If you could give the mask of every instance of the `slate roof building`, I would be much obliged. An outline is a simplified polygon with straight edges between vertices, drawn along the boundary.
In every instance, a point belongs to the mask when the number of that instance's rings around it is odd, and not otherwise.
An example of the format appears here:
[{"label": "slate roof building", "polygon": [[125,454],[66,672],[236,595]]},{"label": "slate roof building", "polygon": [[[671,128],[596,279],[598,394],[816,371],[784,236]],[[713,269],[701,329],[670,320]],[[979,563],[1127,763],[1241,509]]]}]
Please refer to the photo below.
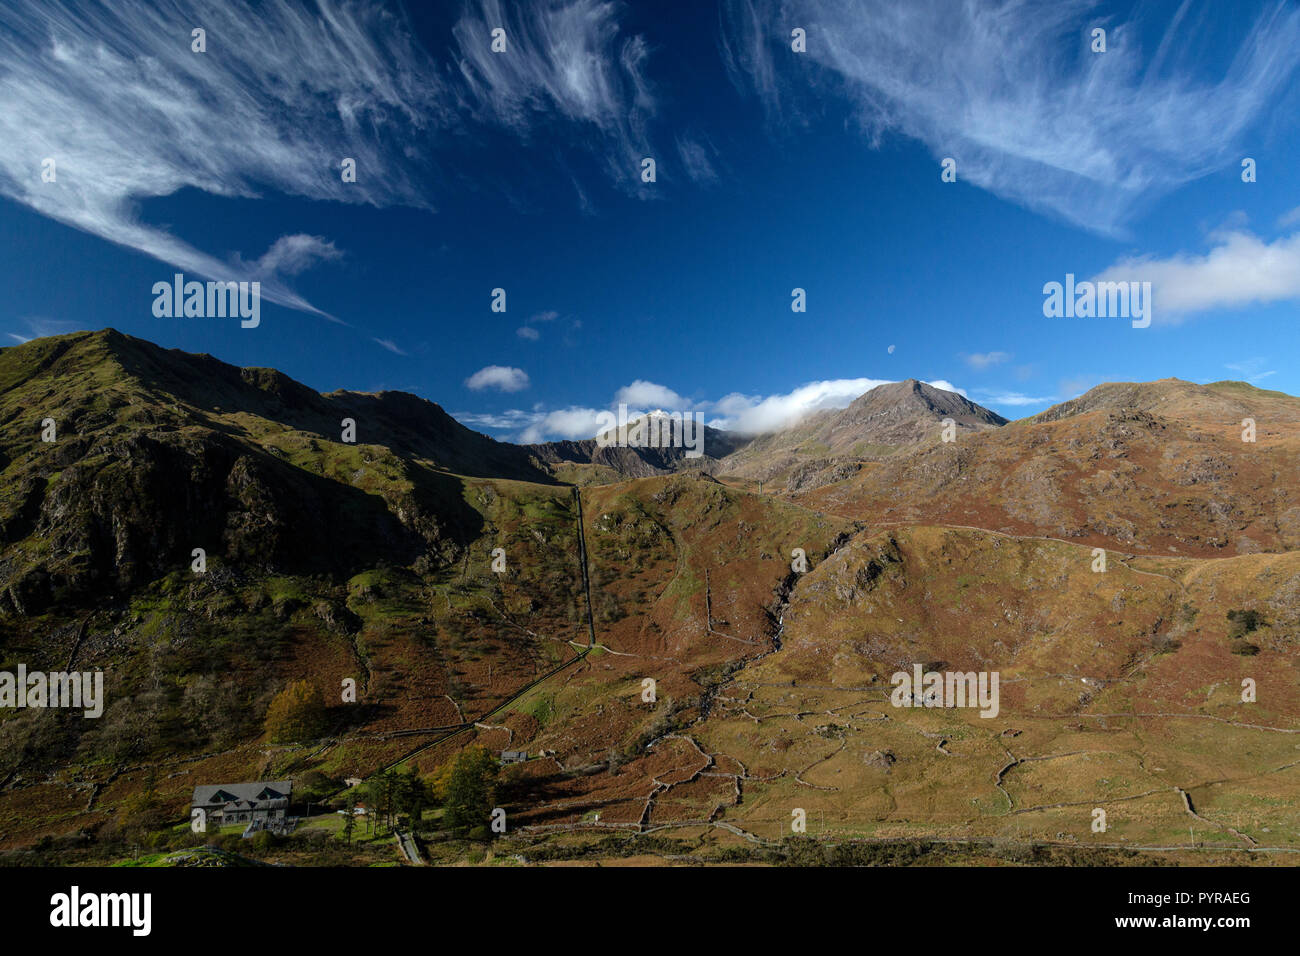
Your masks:
[{"label": "slate roof building", "polygon": [[195,786],[190,807],[203,810],[210,824],[217,825],[257,822],[268,823],[285,820],[290,800],[292,781],[273,781]]}]

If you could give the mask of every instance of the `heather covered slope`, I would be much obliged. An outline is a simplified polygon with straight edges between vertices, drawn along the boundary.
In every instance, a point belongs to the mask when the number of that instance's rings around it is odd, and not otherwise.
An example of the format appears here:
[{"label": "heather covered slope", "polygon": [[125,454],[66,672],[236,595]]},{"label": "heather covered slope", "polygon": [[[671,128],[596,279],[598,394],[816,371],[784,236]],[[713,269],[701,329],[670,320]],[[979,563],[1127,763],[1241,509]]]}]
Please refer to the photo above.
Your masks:
[{"label": "heather covered slope", "polygon": [[[429,404],[404,396],[320,395],[271,370],[241,370],[106,332],[63,337],[0,352],[5,476],[0,643],[4,668],[103,670],[107,703],[102,719],[31,710],[0,713],[0,827],[10,848],[81,832],[107,843],[175,818],[195,782],[303,775],[365,776],[400,758],[427,773],[470,743],[550,752],[546,787],[580,797],[592,788],[582,769],[618,754],[618,786],[634,819],[655,776],[645,749],[666,727],[701,714],[721,673],[770,648],[774,605],[788,576],[790,548],[826,549],[849,525],[782,502],[742,495],[701,476],[661,477],[591,490],[582,512],[569,487],[471,474],[493,469],[493,460],[470,462],[462,476],[425,457],[448,432]],[[271,697],[292,680],[306,680],[323,692],[328,718],[322,739],[303,745],[277,744],[264,736],[263,721]],[[585,519],[596,645],[591,647],[579,543],[580,513]],[[566,816],[522,783],[511,813]],[[641,680],[657,679],[664,710],[638,704]],[[359,444],[339,442],[333,423],[345,414],[356,419]],[[345,705],[339,692],[346,677],[357,681],[358,701]],[[56,419],[56,441],[39,441],[43,417]],[[206,549],[206,571],[192,570],[192,547]],[[491,451],[514,468],[513,448]]]},{"label": "heather covered slope", "polygon": [[[730,802],[719,819],[772,840],[781,837],[793,806],[807,810],[809,834],[825,838],[975,838],[1075,846],[1186,846],[1189,826],[1201,842],[1238,847],[1300,845],[1300,772],[1295,753],[1300,729],[1296,635],[1300,622],[1300,559],[1295,553],[1216,559],[1151,560],[1115,555],[1104,573],[1094,572],[1089,548],[1041,539],[1018,539],[979,531],[918,527],[862,534],[799,579],[786,609],[780,649],[737,675],[719,694],[719,706],[695,737],[705,752],[727,754],[748,769],[743,801]],[[1000,711],[989,719],[968,708],[899,708],[890,705],[891,674],[916,663],[929,670],[998,671],[1001,680]],[[1235,634],[1227,612],[1253,609],[1265,623],[1244,637]],[[1092,831],[1095,808],[1108,812],[1107,832]],[[1257,700],[1242,701],[1243,680],[1256,683]]]},{"label": "heather covered slope", "polygon": [[[1176,380],[1149,383],[1103,385],[1074,400],[995,430],[960,434],[951,444],[934,437],[905,455],[866,465],[849,479],[796,496],[802,503],[859,520],[894,525],[937,523],[977,527],[1023,535],[1039,535],[1151,553],[1212,556],[1300,549],[1300,399],[1234,382],[1202,386]],[[1243,441],[1243,419],[1254,419],[1256,442]]]},{"label": "heather covered slope", "polygon": [[[574,653],[566,641],[582,635],[575,501],[516,450],[463,429],[430,403],[402,396],[319,395],[272,370],[240,369],[105,331],[58,337],[0,351],[0,640],[4,667],[103,669],[108,703],[103,717],[90,721],[57,710],[0,713],[0,829],[19,842],[84,826],[115,828],[121,801],[144,779],[122,771],[137,766],[152,779],[209,755],[224,780],[258,775],[268,757],[258,745],[269,699],[293,679],[311,680],[331,705],[328,733],[363,741],[349,765],[366,772],[401,750],[374,735],[459,723],[465,714],[489,709]],[[95,798],[78,810],[64,804],[70,781],[96,781]],[[503,477],[455,475],[426,454],[488,474],[501,463]],[[343,677],[358,681],[358,705],[339,707]],[[509,554],[509,578],[489,570],[496,546]],[[358,443],[341,442],[343,417],[355,418]],[[533,626],[525,630],[505,622],[523,608]],[[159,799],[181,801],[183,775]],[[55,441],[40,440],[45,417],[55,421]],[[280,748],[280,766],[295,765],[294,748]],[[204,571],[193,570],[193,549],[206,551]]]},{"label": "heather covered slope", "polygon": [[[476,534],[481,521],[463,501],[449,464],[462,465],[467,473],[550,481],[517,450],[464,429],[434,405],[408,396],[319,395],[272,369],[237,369],[211,358],[166,350],[108,330],[45,339],[0,351],[0,458],[4,481],[0,496],[0,601],[16,612],[33,613],[57,601],[88,602],[114,588],[129,588],[189,565],[194,547],[266,572],[337,573],[372,565],[382,557],[408,564],[423,555],[450,561]],[[342,442],[343,419],[356,421],[356,443]],[[53,420],[57,440],[42,442],[42,421]]]}]

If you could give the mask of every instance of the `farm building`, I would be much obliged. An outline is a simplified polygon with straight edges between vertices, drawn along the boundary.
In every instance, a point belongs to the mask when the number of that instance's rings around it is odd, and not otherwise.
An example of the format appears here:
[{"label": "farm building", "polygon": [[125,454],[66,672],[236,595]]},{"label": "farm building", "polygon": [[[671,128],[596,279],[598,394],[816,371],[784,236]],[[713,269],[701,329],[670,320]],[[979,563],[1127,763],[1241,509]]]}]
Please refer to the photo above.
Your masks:
[{"label": "farm building", "polygon": [[292,781],[275,781],[212,785],[195,786],[191,803],[191,809],[202,809],[210,823],[217,825],[258,822],[267,823],[284,820],[288,810],[292,786]]}]

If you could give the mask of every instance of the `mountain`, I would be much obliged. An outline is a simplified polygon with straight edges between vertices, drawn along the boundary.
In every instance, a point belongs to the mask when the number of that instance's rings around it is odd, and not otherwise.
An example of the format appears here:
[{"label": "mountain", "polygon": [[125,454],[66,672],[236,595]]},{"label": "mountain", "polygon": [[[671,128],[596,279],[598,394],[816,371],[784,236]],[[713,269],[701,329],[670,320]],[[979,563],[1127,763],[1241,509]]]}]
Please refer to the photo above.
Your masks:
[{"label": "mountain", "polygon": [[1108,383],[1097,386],[1079,397],[1059,404],[1026,420],[1035,423],[1057,421],[1091,412],[1128,410],[1139,411],[1187,420],[1238,418],[1261,413],[1264,421],[1294,423],[1300,419],[1300,402],[1285,393],[1260,389],[1243,382],[1228,380],[1201,386],[1175,377],[1148,383]]},{"label": "mountain", "polygon": [[[797,540],[815,559],[849,524],[727,488],[697,470],[605,485],[578,494],[535,465],[530,450],[491,441],[459,426],[432,403],[402,394],[318,393],[271,369],[242,369],[105,330],[38,340],[0,352],[0,671],[76,668],[103,672],[106,705],[100,719],[31,709],[0,711],[0,850],[74,833],[75,851],[112,855],[129,839],[174,840],[169,828],[196,782],[366,776],[407,757],[427,775],[471,742],[556,754],[543,799],[523,780],[499,791],[522,820],[525,805],[618,790],[629,814],[656,771],[651,745],[669,726],[701,715],[720,676],[769,647],[779,596],[789,577],[788,541]],[[323,696],[325,746],[276,739],[266,722],[272,700],[293,681],[306,681]],[[653,660],[664,711],[633,706],[625,694]],[[55,774],[94,782],[73,808]],[[614,753],[622,770],[595,782],[585,770]],[[344,679],[356,681],[357,703],[339,703]],[[356,443],[345,440],[344,418],[355,422]]]},{"label": "mountain", "polygon": [[758,437],[726,458],[721,467],[723,474],[762,482],[784,481],[788,491],[801,491],[840,481],[856,473],[865,462],[883,459],[934,439],[945,420],[951,419],[959,432],[973,432],[1005,426],[1007,420],[959,395],[913,379],[876,386],[839,411],[824,410],[787,429]]},{"label": "mountain", "polygon": [[[434,404],[408,395],[319,394],[272,369],[239,369],[208,356],[168,350],[110,330],[49,338],[0,350],[0,460],[5,480],[0,496],[0,604],[23,613],[106,589],[135,587],[188,562],[192,548],[267,570],[345,570],[385,555],[405,562],[427,552],[451,555],[463,547],[479,521],[460,499],[455,473],[552,483],[520,450],[465,429]],[[356,442],[343,442],[345,418],[355,422]],[[54,442],[42,441],[43,421],[53,422]]]},{"label": "mountain", "polygon": [[[798,497],[804,504],[859,520],[896,525],[920,522],[981,527],[1018,535],[1032,534],[1140,551],[1203,556],[1297,549],[1300,541],[1300,399],[1237,382],[1202,385],[1171,379],[1150,383],[1114,383],[1098,386],[1084,395],[998,429],[961,434],[954,443],[941,443],[936,436],[901,455],[868,464],[844,482],[811,490]],[[1243,441],[1244,419],[1255,421],[1255,441]]]},{"label": "mountain", "polygon": [[[808,425],[853,466],[841,480],[751,491],[710,462],[656,446],[604,465],[595,451],[498,443],[458,426],[435,404],[404,394],[318,393],[281,374],[161,348],[108,330],[0,348],[0,670],[102,672],[106,705],[98,719],[61,709],[0,707],[0,862],[122,863],[141,847],[166,855],[209,842],[272,863],[373,865],[394,861],[392,839],[337,836],[347,777],[363,777],[362,803],[387,767],[437,783],[467,749],[526,751],[529,760],[499,769],[491,805],[507,811],[506,835],[453,827],[440,807],[417,814],[409,829],[433,863],[477,862],[488,838],[497,857],[530,863],[627,857],[697,862],[1222,862],[1247,846],[1261,863],[1296,849],[1294,733],[1300,732],[1300,540],[1295,531],[1300,399],[1235,383],[1115,383],[1015,423],[916,382],[882,387]],[[196,784],[281,779],[325,808],[285,839],[241,842],[240,826],[194,835],[185,816]],[[894,706],[894,678],[917,668],[1002,675],[996,711]],[[321,705],[310,728],[285,735],[272,703],[303,684]],[[1095,806],[1107,807],[1116,836],[1092,833]],[[808,836],[790,840],[791,808],[806,810]],[[1195,825],[1199,846],[1181,851],[1172,838]],[[668,472],[621,479],[614,466]],[[1242,419],[1254,418],[1257,442],[1242,442]],[[954,442],[940,440],[944,417],[958,424]],[[814,461],[797,443],[777,453]],[[566,468],[584,485],[558,484]]]},{"label": "mountain", "polygon": [[[747,439],[709,426],[692,424],[684,433],[680,422],[660,410],[633,419],[620,429],[611,429],[596,439],[560,441],[523,446],[537,462],[562,480],[583,485],[667,474],[683,470],[715,471],[719,460],[745,444]],[[691,451],[700,452],[692,458]]]}]

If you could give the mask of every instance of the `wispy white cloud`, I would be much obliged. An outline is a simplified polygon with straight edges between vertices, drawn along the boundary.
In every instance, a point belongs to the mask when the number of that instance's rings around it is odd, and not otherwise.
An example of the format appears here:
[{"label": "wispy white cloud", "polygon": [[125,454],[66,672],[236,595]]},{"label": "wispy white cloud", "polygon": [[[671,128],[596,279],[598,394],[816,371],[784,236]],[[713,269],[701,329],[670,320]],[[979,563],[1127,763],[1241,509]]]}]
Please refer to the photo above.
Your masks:
[{"label": "wispy white cloud", "polygon": [[[565,3],[503,4],[496,0],[481,0],[453,27],[458,71],[464,83],[457,89],[461,105],[481,119],[497,122],[524,136],[542,122],[553,124],[557,115],[598,136],[605,146],[604,158],[611,177],[633,189],[639,187],[639,159],[651,154],[645,127],[655,111],[655,101],[644,73],[649,51],[644,37],[624,35],[619,20],[621,7],[603,0],[571,0]],[[492,53],[492,30],[505,29],[507,53]]]},{"label": "wispy white cloud", "polygon": [[511,409],[497,413],[473,412],[456,412],[452,417],[470,427],[497,430],[510,430],[523,428],[537,422],[545,414],[518,409]]},{"label": "wispy white cloud", "polygon": [[[267,187],[297,196],[348,202],[425,204],[412,176],[412,162],[395,134],[439,122],[445,109],[440,80],[417,67],[418,55],[402,22],[392,14],[371,6],[321,1],[318,11],[281,0],[160,5],[142,0],[121,0],[105,6],[40,0],[13,0],[0,8],[0,193],[56,220],[208,278],[243,280],[257,278],[257,264],[220,258],[139,219],[139,201],[191,187],[220,196],[251,198]],[[268,253],[284,275],[322,252],[299,237],[286,237]],[[276,275],[263,275],[262,297],[291,308],[315,310]],[[358,161],[357,183],[342,183],[339,165],[344,156]],[[206,30],[207,52],[191,51],[191,28]],[[42,182],[41,165],[45,157],[55,160],[55,182]]]},{"label": "wispy white cloud", "polygon": [[252,274],[266,278],[298,275],[320,262],[337,260],[344,254],[331,242],[322,237],[303,234],[283,235],[253,264]]},{"label": "wispy white cloud", "polygon": [[22,327],[22,332],[5,332],[8,338],[19,344],[27,342],[33,339],[69,333],[78,329],[77,324],[71,321],[51,319],[39,316],[25,316],[18,321]]},{"label": "wispy white cloud", "polygon": [[698,184],[707,184],[717,180],[718,175],[710,159],[710,154],[706,147],[696,140],[688,137],[679,137],[676,142],[678,153],[684,169],[691,180]]},{"label": "wispy white cloud", "polygon": [[1082,375],[1077,375],[1060,380],[1058,391],[1061,401],[1069,400],[1083,394],[1101,382],[1108,380],[1117,380],[1113,378]]},{"label": "wispy white cloud", "polygon": [[[959,181],[970,182],[999,196],[1103,234],[1118,235],[1149,203],[1187,182],[1241,160],[1240,142],[1290,87],[1300,60],[1300,7],[1278,1],[1259,15],[1219,76],[1203,74],[1204,45],[1224,43],[1224,33],[1202,20],[1218,8],[1183,5],[1168,23],[1154,52],[1139,48],[1139,24],[1114,21],[1095,0],[992,0],[984,3],[937,0],[727,0],[721,52],[738,85],[757,92],[770,111],[790,112],[802,88],[825,100],[829,89],[839,91],[874,144],[890,131],[924,142],[936,158],[954,157]],[[1107,53],[1093,54],[1088,47],[1089,29],[1098,25],[1107,28]],[[807,54],[792,54],[789,38],[791,24],[807,30]],[[806,58],[821,68],[821,82],[811,82],[799,65]]]},{"label": "wispy white cloud", "polygon": [[1255,383],[1276,374],[1276,370],[1264,370],[1269,361],[1262,357],[1255,357],[1225,364],[1225,367],[1243,377],[1248,383]]},{"label": "wispy white cloud", "polygon": [[400,348],[390,339],[376,338],[371,339],[377,344],[389,351],[400,356],[406,356],[408,353]]},{"label": "wispy white cloud", "polygon": [[468,378],[464,384],[472,390],[494,389],[504,392],[517,392],[528,388],[530,384],[529,375],[519,368],[491,365],[481,369]]},{"label": "wispy white cloud", "polygon": [[1203,255],[1182,253],[1163,259],[1151,257],[1125,258],[1095,277],[1096,281],[1148,281],[1152,283],[1153,321],[1178,322],[1191,313],[1300,299],[1300,233],[1268,242],[1245,231],[1217,235],[1216,245]]},{"label": "wispy white cloud", "polygon": [[520,433],[518,440],[523,443],[536,443],[554,439],[582,440],[595,437],[600,428],[609,423],[601,418],[602,412],[596,409],[574,406],[537,415],[532,423]]},{"label": "wispy white cloud", "polygon": [[978,389],[973,391],[974,399],[982,405],[995,408],[1002,407],[1019,407],[1052,404],[1059,400],[1054,396],[1032,396],[1019,392]]},{"label": "wispy white cloud", "polygon": [[731,393],[714,403],[710,410],[717,418],[710,424],[747,434],[760,434],[775,431],[795,424],[815,411],[843,408],[869,390],[888,381],[867,378],[819,381],[806,384],[786,393],[763,396],[748,396],[741,393]]},{"label": "wispy white cloud", "polygon": [[528,341],[538,341],[541,337],[540,331],[533,326],[540,324],[549,323],[559,318],[560,314],[557,310],[545,310],[533,314],[525,320],[525,325],[516,330],[517,336]]},{"label": "wispy white cloud", "polygon": [[693,407],[691,402],[670,388],[651,382],[639,379],[617,390],[614,400],[615,405],[621,403],[633,407],[662,408],[668,410],[687,410]]},{"label": "wispy white cloud", "polygon": [[[538,125],[563,117],[596,134],[587,144],[620,183],[636,180],[636,159],[649,153],[645,128],[656,107],[644,72],[649,50],[643,38],[622,31],[623,6],[594,0],[558,0],[505,7],[494,0],[477,3],[454,27],[453,63],[440,62],[417,44],[403,15],[373,0],[320,0],[312,5],[285,0],[179,0],[166,4],[135,0],[92,5],[71,0],[14,0],[0,5],[0,194],[60,222],[146,254],[188,273],[225,281],[260,280],[263,299],[293,308],[319,312],[286,281],[314,262],[338,258],[339,250],[323,236],[281,236],[265,255],[204,249],[141,217],[141,202],[191,188],[222,197],[253,198],[270,189],[306,199],[433,208],[431,166],[445,130],[489,123],[525,137]],[[509,55],[494,55],[489,48],[494,25],[508,29]],[[206,30],[206,53],[191,50],[193,28]],[[342,181],[342,159],[356,160],[356,182]],[[55,160],[55,182],[42,182],[42,161]]]}]

